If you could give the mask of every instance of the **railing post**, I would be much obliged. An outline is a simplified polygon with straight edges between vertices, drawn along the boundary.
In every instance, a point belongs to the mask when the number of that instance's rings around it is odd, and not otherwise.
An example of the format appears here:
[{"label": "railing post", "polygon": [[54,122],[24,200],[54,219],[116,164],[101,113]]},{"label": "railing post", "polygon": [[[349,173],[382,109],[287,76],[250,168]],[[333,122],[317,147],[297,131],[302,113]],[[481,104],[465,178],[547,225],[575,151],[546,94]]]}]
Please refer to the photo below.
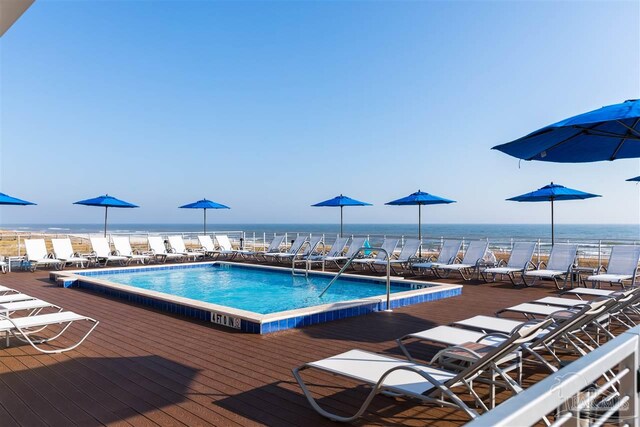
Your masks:
[{"label": "railing post", "polygon": [[598,266],[601,266],[602,264],[602,242],[600,239],[598,242]]},{"label": "railing post", "polygon": [[537,263],[540,264],[541,260],[541,239],[538,239],[537,250]]},{"label": "railing post", "polygon": [[629,425],[640,426],[640,407],[638,393],[639,388],[638,380],[640,364],[640,335],[634,334],[636,341],[636,350],[622,361],[618,366],[618,371],[625,369],[629,369],[629,373],[620,379],[620,389],[619,393],[620,397],[625,396],[629,396],[628,403],[619,409],[619,425]]}]

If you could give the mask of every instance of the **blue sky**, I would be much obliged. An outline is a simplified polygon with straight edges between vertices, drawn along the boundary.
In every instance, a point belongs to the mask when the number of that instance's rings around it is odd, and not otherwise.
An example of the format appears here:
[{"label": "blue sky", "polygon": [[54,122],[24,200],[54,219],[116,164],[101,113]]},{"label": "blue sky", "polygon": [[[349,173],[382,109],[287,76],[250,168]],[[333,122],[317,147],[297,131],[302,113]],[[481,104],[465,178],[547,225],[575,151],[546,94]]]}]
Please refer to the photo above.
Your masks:
[{"label": "blue sky", "polygon": [[38,202],[37,208],[0,208],[0,223],[100,222],[100,213],[70,203],[107,192],[143,207],[112,213],[112,222],[199,222],[199,213],[176,209],[180,205],[205,197],[233,207],[210,214],[210,222],[335,222],[338,212],[308,206],[341,193],[373,203],[373,207],[350,210],[349,222],[415,222],[415,210],[382,205],[419,189],[459,201],[425,210],[425,223],[547,223],[548,205],[505,202],[506,198],[536,189],[551,181],[605,196],[600,199],[565,203],[555,211],[558,223],[637,223],[640,219],[640,188],[623,180],[640,174],[640,160],[574,165],[523,162],[489,149],[568,116],[640,96],[640,4],[636,2],[529,2],[239,1],[201,2],[103,1],[70,2],[38,0],[0,40],[0,191]]}]

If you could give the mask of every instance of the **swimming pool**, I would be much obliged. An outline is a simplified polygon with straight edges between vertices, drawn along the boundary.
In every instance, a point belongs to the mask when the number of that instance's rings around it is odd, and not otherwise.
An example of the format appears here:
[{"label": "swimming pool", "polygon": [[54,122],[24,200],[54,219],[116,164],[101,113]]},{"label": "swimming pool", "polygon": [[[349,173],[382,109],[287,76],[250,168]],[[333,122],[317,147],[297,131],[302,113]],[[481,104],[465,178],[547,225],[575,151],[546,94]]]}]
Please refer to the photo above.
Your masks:
[{"label": "swimming pool", "polygon": [[[290,269],[225,262],[213,262],[171,265],[128,267],[88,270],[51,272],[52,279],[64,286],[78,286],[170,312],[204,320],[247,332],[262,334],[369,313],[386,309],[386,282],[381,278],[356,275],[344,275],[334,283],[327,293],[320,299],[320,294],[336,273],[313,272],[307,276],[293,276]],[[391,286],[391,308],[439,299],[461,294],[461,286],[393,279]]]},{"label": "swimming pool", "polygon": [[[294,276],[288,271],[259,269],[227,264],[212,264],[188,269],[160,270],[140,272],[118,272],[99,276],[102,280],[175,295],[196,300],[230,307],[262,314],[267,314],[325,304],[378,296],[385,293],[384,284],[377,280],[346,278],[339,278],[322,298],[318,297],[333,277],[327,276]],[[391,287],[392,293],[408,290],[394,283]]]}]

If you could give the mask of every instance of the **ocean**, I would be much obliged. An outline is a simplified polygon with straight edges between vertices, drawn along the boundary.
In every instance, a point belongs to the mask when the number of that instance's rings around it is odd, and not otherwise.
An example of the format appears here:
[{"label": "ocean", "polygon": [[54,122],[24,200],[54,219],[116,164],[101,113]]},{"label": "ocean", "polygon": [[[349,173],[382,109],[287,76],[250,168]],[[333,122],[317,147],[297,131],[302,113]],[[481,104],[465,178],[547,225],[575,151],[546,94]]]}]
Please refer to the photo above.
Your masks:
[{"label": "ocean", "polygon": [[[481,239],[488,238],[493,240],[518,239],[541,239],[545,240],[550,238],[550,224],[423,224],[423,238],[456,237],[470,239]],[[640,224],[555,224],[555,234],[557,241],[565,240],[604,240],[609,241],[640,240]],[[279,233],[290,232],[334,234],[339,232],[339,224],[212,224],[207,225],[208,232],[221,231],[243,231],[250,235],[254,233],[259,236],[265,233]],[[103,229],[103,224],[2,224],[1,228],[26,232],[42,232],[66,234],[100,233]],[[202,230],[202,224],[119,224],[109,224],[108,230],[113,233],[141,233],[198,232]],[[417,236],[417,224],[344,224],[344,234],[396,235]]]}]

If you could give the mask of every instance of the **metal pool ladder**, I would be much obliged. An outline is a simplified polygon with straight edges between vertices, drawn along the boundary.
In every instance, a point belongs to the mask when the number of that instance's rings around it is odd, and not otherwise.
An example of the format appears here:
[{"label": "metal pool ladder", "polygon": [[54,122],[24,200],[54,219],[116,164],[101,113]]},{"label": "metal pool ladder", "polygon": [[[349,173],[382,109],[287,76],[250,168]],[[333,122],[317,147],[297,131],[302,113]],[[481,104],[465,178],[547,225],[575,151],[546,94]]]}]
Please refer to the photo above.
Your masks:
[{"label": "metal pool ladder", "polygon": [[390,264],[390,253],[385,249],[381,247],[361,247],[358,251],[351,256],[345,264],[336,275],[319,295],[320,299],[329,289],[334,283],[346,270],[350,266],[354,259],[356,259],[361,252],[366,251],[377,251],[382,252],[386,254],[386,306],[387,308],[383,311],[391,312],[390,301],[390,273],[391,269]]}]

